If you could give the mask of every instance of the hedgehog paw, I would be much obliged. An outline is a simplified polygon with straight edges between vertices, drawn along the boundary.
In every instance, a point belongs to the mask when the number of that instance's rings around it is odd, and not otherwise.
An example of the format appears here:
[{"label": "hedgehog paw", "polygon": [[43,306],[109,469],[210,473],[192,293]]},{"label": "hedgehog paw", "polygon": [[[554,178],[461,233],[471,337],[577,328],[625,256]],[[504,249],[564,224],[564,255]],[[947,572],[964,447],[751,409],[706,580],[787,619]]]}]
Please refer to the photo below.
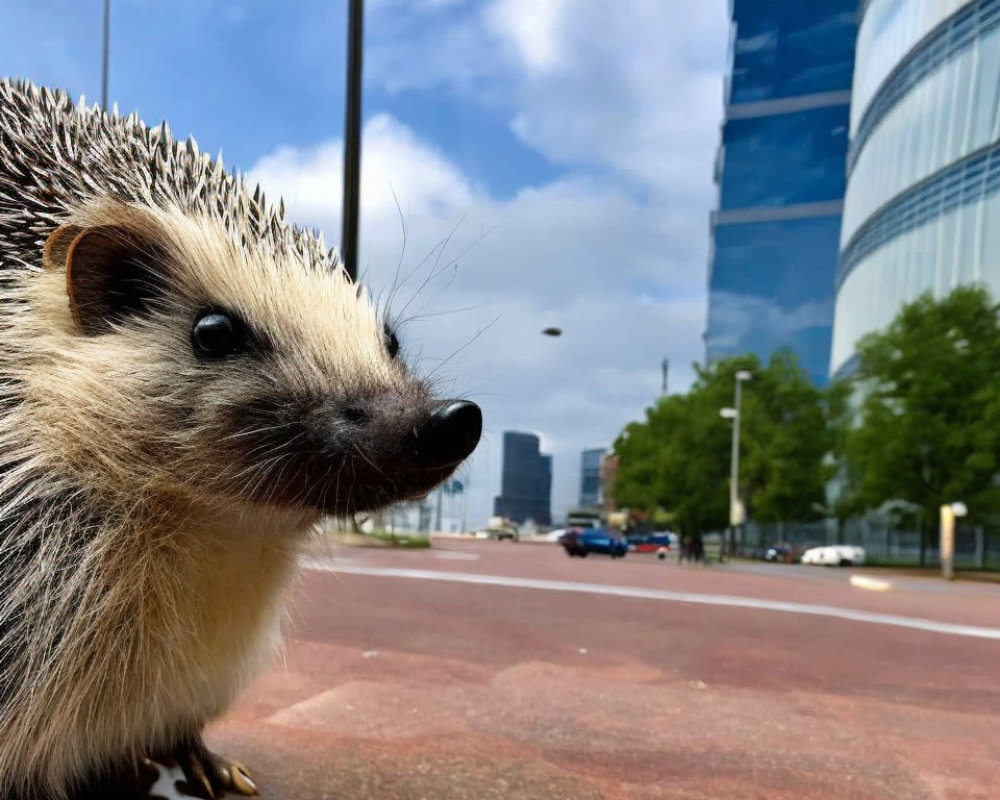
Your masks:
[{"label": "hedgehog paw", "polygon": [[175,749],[171,755],[184,774],[187,789],[205,800],[216,800],[228,791],[245,796],[256,796],[258,791],[248,769],[243,765],[212,753],[198,736],[192,741]]},{"label": "hedgehog paw", "polygon": [[216,773],[219,777],[224,788],[244,796],[256,796],[258,791],[249,771],[244,765],[238,762],[231,762],[214,755]]}]

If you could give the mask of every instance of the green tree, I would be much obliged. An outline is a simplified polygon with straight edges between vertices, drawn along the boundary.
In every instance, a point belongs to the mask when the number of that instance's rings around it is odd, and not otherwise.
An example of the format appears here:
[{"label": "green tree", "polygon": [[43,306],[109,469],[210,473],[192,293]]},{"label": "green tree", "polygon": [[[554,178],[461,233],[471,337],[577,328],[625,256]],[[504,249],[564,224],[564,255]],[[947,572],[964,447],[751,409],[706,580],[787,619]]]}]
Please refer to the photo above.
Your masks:
[{"label": "green tree", "polygon": [[793,356],[783,352],[775,355],[765,368],[753,354],[718,361],[706,368],[696,367],[699,376],[687,394],[664,398],[646,412],[646,420],[628,424],[614,446],[621,459],[614,492],[618,504],[651,512],[660,508],[672,514],[681,533],[694,534],[728,525],[731,427],[719,414],[720,409],[732,405],[735,372],[748,369],[754,377],[744,387],[742,399],[740,489],[750,515],[761,521],[815,518],[824,496],[825,473],[822,458],[830,446],[825,423],[822,393],[810,381]]},{"label": "green tree", "polygon": [[756,374],[744,395],[743,424],[746,428],[740,478],[744,494],[749,498],[748,511],[760,522],[813,519],[821,515],[825,502],[825,487],[830,471],[823,463],[830,446],[822,391],[811,382],[792,354],[780,351],[771,358],[767,367]]},{"label": "green tree", "polygon": [[1000,462],[1000,307],[979,287],[960,287],[940,301],[927,294],[904,307],[886,330],[866,336],[857,347],[859,367],[851,382],[849,398],[842,406],[836,439],[845,485],[844,506],[854,511],[876,507],[890,500],[904,500],[926,509],[928,519],[933,519],[940,504],[961,500],[968,505],[972,519],[981,519],[1000,511],[1000,488],[996,485]]}]

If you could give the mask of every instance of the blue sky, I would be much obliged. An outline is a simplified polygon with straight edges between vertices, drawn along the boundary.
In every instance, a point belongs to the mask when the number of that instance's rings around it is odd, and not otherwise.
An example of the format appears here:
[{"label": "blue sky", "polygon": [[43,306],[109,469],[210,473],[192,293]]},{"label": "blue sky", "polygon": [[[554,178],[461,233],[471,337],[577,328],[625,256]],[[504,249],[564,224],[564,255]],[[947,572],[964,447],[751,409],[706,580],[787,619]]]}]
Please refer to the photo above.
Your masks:
[{"label": "blue sky", "polygon": [[[112,43],[110,97],[123,110],[136,110],[151,125],[165,118],[178,136],[194,135],[204,150],[223,153],[225,162],[247,169],[278,144],[304,147],[339,135],[343,124],[346,2],[314,0],[285,4],[258,0],[251,2],[195,2],[191,0],[112,0]],[[499,197],[510,196],[520,185],[555,178],[559,169],[517,139],[508,126],[509,110],[500,98],[485,102],[476,82],[448,91],[437,85],[394,87],[381,80],[369,79],[365,88],[366,117],[389,111],[423,138],[436,143],[473,181],[480,181]],[[14,3],[1,38],[5,74],[30,77],[35,82],[58,86],[97,102],[100,96],[102,3],[98,0]],[[473,13],[474,4],[431,4],[430,13],[418,12],[419,4],[370,3],[368,46],[376,59],[394,49],[393,42],[427,34],[440,24],[452,24]],[[41,48],[23,46],[26,41],[42,41]]]},{"label": "blue sky", "polygon": [[[555,458],[554,508],[558,514],[576,502],[581,449],[611,443],[619,430],[657,397],[662,357],[672,362],[672,389],[685,389],[703,349],[709,211],[716,202],[711,170],[720,122],[728,24],[723,0],[367,0],[361,262],[373,296],[386,296],[400,260],[409,279],[396,292],[395,309],[404,308],[403,349],[424,373],[434,372],[444,391],[473,397],[484,407],[487,437],[467,471],[470,523],[483,524],[499,487],[501,432],[507,429],[537,431]],[[282,194],[295,221],[324,229],[328,244],[338,242],[346,3],[319,0],[113,0],[110,99],[152,124],[166,118],[176,135],[194,135],[202,147],[261,181],[270,198]],[[99,99],[102,0],[9,0],[0,32],[1,72]],[[542,338],[538,331],[553,323],[566,329],[562,339]]]}]

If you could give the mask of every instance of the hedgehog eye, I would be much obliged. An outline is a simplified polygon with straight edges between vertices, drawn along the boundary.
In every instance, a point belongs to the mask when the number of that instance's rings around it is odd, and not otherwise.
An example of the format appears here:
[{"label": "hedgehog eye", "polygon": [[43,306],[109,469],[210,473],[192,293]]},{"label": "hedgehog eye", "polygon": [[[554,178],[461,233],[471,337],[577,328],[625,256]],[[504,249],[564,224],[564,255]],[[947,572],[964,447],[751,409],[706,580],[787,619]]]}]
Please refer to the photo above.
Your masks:
[{"label": "hedgehog eye", "polygon": [[229,315],[216,311],[208,311],[200,314],[194,324],[192,331],[192,342],[195,352],[203,358],[220,358],[231,354],[241,349],[243,344],[244,338],[241,325]]},{"label": "hedgehog eye", "polygon": [[384,327],[384,339],[386,348],[390,358],[395,359],[399,353],[400,345],[398,338],[395,332],[387,323]]}]

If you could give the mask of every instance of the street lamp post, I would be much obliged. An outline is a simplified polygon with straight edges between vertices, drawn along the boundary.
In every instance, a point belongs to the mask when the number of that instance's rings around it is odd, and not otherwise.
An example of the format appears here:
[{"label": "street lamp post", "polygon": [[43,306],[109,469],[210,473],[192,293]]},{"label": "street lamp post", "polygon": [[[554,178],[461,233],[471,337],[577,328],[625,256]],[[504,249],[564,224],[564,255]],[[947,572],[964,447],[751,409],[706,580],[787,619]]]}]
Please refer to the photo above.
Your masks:
[{"label": "street lamp post", "polygon": [[108,106],[109,53],[110,23],[110,0],[105,0],[103,10],[103,28],[102,51],[102,74],[101,105],[102,111],[107,112]]},{"label": "street lamp post", "polygon": [[735,385],[734,404],[732,408],[724,408],[720,410],[721,416],[732,420],[731,463],[730,486],[730,503],[729,507],[730,527],[733,531],[734,538],[736,528],[745,522],[745,509],[739,495],[738,483],[739,467],[739,453],[742,383],[751,379],[751,373],[746,370],[740,370],[735,373]]},{"label": "street lamp post", "polygon": [[349,0],[346,92],[344,131],[344,155],[341,254],[347,275],[354,281],[357,277],[358,239],[360,191],[362,92],[362,67],[364,0]]}]

